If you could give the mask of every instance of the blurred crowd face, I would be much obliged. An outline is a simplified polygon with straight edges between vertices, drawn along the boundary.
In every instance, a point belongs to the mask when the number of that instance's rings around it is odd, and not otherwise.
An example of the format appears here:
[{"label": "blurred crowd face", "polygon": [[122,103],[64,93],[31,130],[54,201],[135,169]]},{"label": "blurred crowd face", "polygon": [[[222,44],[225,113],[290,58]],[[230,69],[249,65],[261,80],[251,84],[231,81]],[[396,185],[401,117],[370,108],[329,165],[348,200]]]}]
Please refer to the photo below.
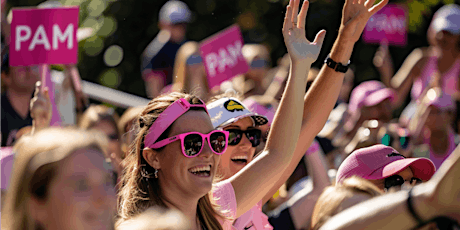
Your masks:
[{"label": "blurred crowd face", "polygon": [[[163,190],[164,195],[169,193],[165,188],[171,189],[184,193],[191,194],[195,197],[201,197],[208,193],[212,188],[212,184],[221,155],[214,154],[206,141],[202,150],[198,156],[192,158],[188,158],[183,155],[181,148],[181,141],[175,141],[165,146],[157,155],[158,165],[150,165],[154,168],[158,169],[158,178],[160,186]],[[173,123],[169,136],[170,137],[189,132],[198,132],[206,134],[214,130],[209,115],[202,111],[192,111],[187,112],[181,116]],[[210,170],[207,174],[203,173],[197,174],[191,172],[200,167],[202,169],[210,166]]]},{"label": "blurred crowd face", "polygon": [[440,49],[448,51],[451,50],[460,50],[460,35],[455,35],[447,31],[441,31],[435,34],[435,40],[437,45]]},{"label": "blurred crowd face", "polygon": [[442,130],[446,130],[446,129],[450,123],[450,116],[448,111],[439,109],[439,108],[432,106],[430,106],[430,110],[425,124],[429,129],[433,131]]},{"label": "blurred crowd face", "polygon": [[[243,136],[240,142],[236,146],[228,145],[227,149],[225,153],[221,155],[221,159],[219,169],[219,171],[225,179],[229,178],[235,174],[252,161],[254,157],[255,153],[256,147],[252,147],[252,145],[246,135],[242,134]],[[244,131],[250,129],[256,129],[253,127],[253,123],[250,117],[245,117],[225,127],[224,130],[234,129],[238,129]]]},{"label": "blurred crowd face", "polygon": [[39,213],[36,218],[46,229],[51,230],[68,229],[72,230],[97,229],[113,229],[114,224],[113,220],[116,210],[116,199],[112,175],[110,167],[105,161],[103,154],[95,149],[86,148],[75,151],[58,166],[58,171],[55,178],[50,182],[49,192],[45,201],[38,201]]},{"label": "blurred crowd face", "polygon": [[[405,182],[403,186],[407,189],[412,187],[416,185],[412,179],[414,176],[412,171],[409,166],[402,171],[394,175],[398,175],[401,176],[404,180]],[[382,192],[386,192],[385,189],[385,179],[382,179],[378,180],[368,180],[372,183],[378,187]],[[401,187],[397,186],[396,187],[392,187],[388,190],[391,191],[396,191],[401,189]]]},{"label": "blurred crowd face", "polygon": [[10,72],[6,83],[8,88],[17,92],[33,94],[32,93],[35,87],[35,83],[40,80],[39,70],[39,66],[24,66],[18,67],[14,66],[10,66]]},{"label": "blurred crowd face", "polygon": [[258,82],[262,81],[266,75],[269,69],[268,62],[269,64],[268,60],[257,58],[255,58],[251,63],[249,71],[245,74],[247,78],[251,79]]},{"label": "blurred crowd face", "polygon": [[121,149],[121,144],[119,139],[117,127],[113,126],[115,125],[109,121],[105,120],[102,120],[94,126],[92,128],[102,132],[107,136],[109,140],[108,153],[110,154],[114,153],[118,155],[120,158],[124,158],[124,155]]},{"label": "blurred crowd face", "polygon": [[367,107],[363,107],[361,112],[362,116],[365,116],[366,120],[370,120],[373,119],[384,122],[388,122],[391,120],[392,116],[392,111],[391,104],[389,99],[386,99],[380,103],[376,105]]}]

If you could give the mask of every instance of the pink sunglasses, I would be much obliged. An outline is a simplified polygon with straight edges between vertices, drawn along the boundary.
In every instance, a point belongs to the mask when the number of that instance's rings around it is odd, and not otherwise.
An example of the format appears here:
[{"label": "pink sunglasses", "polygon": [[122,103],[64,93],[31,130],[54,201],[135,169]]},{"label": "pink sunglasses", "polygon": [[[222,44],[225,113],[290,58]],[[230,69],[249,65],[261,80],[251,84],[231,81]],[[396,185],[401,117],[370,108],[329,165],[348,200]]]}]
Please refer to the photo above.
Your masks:
[{"label": "pink sunglasses", "polygon": [[149,131],[144,140],[145,147],[154,148],[159,148],[180,139],[181,141],[183,154],[187,157],[193,157],[198,155],[202,150],[204,140],[207,139],[209,145],[214,153],[219,154],[224,153],[227,147],[229,133],[225,131],[215,130],[207,134],[202,134],[198,132],[191,132],[177,135],[155,143],[163,133],[174,121],[191,108],[203,108],[209,115],[205,104],[200,100],[202,104],[191,104],[183,98],[177,100],[164,111],[160,115],[155,121],[149,129]]},{"label": "pink sunglasses", "polygon": [[178,140],[181,140],[182,151],[183,155],[189,158],[195,157],[199,155],[202,151],[204,146],[204,142],[206,139],[210,148],[214,153],[219,155],[224,153],[227,148],[228,144],[228,140],[229,132],[219,130],[215,130],[207,134],[203,134],[198,132],[189,132],[177,135],[163,140],[156,143],[152,145],[152,148],[160,148]]}]

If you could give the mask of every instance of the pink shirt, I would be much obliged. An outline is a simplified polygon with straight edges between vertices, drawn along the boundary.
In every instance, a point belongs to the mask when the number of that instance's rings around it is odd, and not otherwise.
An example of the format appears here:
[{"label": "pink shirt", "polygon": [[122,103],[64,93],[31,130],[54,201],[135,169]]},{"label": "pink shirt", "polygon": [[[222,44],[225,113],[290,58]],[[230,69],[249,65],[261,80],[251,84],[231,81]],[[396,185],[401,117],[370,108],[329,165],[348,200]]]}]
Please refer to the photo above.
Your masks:
[{"label": "pink shirt", "polygon": [[[230,220],[225,220],[219,219],[220,222],[224,230],[270,230],[274,228],[268,223],[268,218],[262,211],[262,201],[260,201],[251,209],[242,215],[232,223]],[[213,196],[216,203],[220,206],[222,211],[227,211],[226,215],[229,219],[234,220],[236,216],[237,208],[236,199],[233,187],[229,181],[225,180],[216,184],[213,191]]]},{"label": "pink shirt", "polygon": [[[414,82],[412,88],[411,95],[413,99],[418,99],[424,89],[430,85],[431,79],[434,73],[438,71],[437,64],[438,57],[432,55],[425,64],[425,68],[423,69],[421,75]],[[442,89],[447,95],[452,95],[458,91],[458,80],[460,68],[460,60],[457,60],[448,71],[444,73],[443,78]]]}]

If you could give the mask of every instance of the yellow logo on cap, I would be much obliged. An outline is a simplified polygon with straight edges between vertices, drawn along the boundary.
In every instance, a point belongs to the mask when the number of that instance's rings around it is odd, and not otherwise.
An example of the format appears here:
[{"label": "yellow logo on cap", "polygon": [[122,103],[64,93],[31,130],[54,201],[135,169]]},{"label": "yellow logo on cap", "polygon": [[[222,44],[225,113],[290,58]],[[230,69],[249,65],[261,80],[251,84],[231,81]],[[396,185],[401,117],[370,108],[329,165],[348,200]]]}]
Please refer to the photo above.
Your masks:
[{"label": "yellow logo on cap", "polygon": [[230,101],[225,102],[224,106],[228,111],[233,112],[236,110],[237,111],[243,111],[245,109],[239,102],[232,100],[228,100]]}]

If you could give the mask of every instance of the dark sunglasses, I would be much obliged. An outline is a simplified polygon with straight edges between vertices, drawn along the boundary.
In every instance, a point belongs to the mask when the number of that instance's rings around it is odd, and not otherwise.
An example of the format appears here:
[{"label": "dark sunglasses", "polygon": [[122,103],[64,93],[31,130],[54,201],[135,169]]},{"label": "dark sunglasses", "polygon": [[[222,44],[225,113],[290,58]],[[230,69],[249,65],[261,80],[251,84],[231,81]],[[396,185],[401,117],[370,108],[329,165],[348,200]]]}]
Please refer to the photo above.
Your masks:
[{"label": "dark sunglasses", "polygon": [[117,141],[118,139],[118,134],[111,134],[109,135],[108,136],[109,140],[113,141]]},{"label": "dark sunglasses", "polygon": [[270,63],[266,60],[262,59],[258,59],[253,61],[252,61],[250,65],[252,69],[253,68],[263,68],[268,66],[269,64]]},{"label": "dark sunglasses", "polygon": [[[402,186],[405,182],[405,181],[402,176],[398,175],[394,175],[384,179],[384,186],[386,190],[387,190],[393,187]],[[422,183],[422,180],[418,178],[414,177],[413,176],[410,180],[410,184],[412,185],[416,185]]]},{"label": "dark sunglasses", "polygon": [[[381,142],[382,144],[387,146],[391,146],[393,142],[396,139],[392,135],[386,134],[382,137]],[[402,149],[407,149],[409,145],[410,137],[408,136],[398,136],[399,142]]]},{"label": "dark sunglasses", "polygon": [[249,129],[244,131],[239,129],[227,129],[226,131],[230,132],[229,133],[229,140],[228,145],[232,145],[233,146],[239,144],[243,137],[243,133],[248,138],[252,145],[252,147],[256,147],[260,144],[261,140],[261,130],[257,129]]}]

